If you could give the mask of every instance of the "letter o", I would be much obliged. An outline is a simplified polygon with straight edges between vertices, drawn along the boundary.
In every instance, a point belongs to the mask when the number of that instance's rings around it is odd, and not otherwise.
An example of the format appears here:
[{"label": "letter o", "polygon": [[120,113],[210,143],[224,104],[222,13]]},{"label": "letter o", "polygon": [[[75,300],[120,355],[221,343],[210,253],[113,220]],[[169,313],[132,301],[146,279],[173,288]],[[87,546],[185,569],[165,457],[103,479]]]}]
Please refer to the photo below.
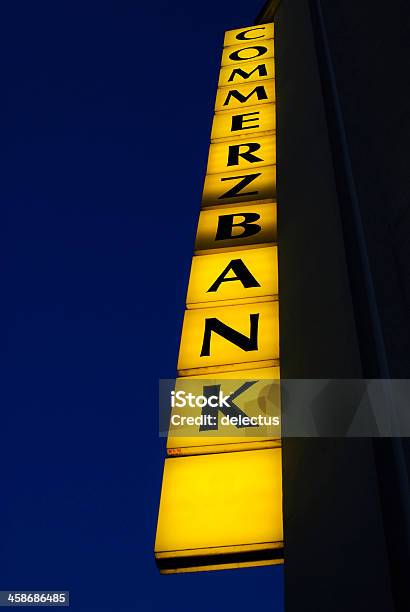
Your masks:
[{"label": "letter o", "polygon": [[195,403],[198,407],[203,408],[207,403],[207,398],[204,396],[196,396],[195,401]]},{"label": "letter o", "polygon": [[[255,46],[251,47],[247,47],[239,49],[231,53],[228,57],[233,61],[244,61],[257,58],[263,55],[268,51],[267,47],[263,46]],[[247,51],[256,51],[256,54],[245,56],[241,55]]]}]

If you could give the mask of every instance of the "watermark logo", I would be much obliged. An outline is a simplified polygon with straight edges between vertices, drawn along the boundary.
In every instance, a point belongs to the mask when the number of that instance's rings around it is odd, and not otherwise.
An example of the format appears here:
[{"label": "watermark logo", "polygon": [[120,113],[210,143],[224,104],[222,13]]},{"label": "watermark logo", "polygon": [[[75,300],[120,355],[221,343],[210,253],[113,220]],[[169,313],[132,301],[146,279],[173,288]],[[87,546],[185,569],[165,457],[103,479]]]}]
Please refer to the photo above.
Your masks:
[{"label": "watermark logo", "polygon": [[280,418],[279,381],[268,379],[238,380],[211,378],[206,379],[182,378],[170,381],[168,386],[164,383],[160,389],[160,427],[174,437],[199,437],[220,436],[224,437],[249,436],[253,438],[280,437]]},{"label": "watermark logo", "polygon": [[222,390],[218,395],[196,395],[191,392],[186,393],[184,390],[174,391],[171,391],[171,404],[172,408],[181,408],[188,407],[192,408],[196,407],[203,408],[207,406],[211,408],[218,408],[225,407],[229,409],[230,405],[228,402],[230,398],[230,395],[225,396]]}]

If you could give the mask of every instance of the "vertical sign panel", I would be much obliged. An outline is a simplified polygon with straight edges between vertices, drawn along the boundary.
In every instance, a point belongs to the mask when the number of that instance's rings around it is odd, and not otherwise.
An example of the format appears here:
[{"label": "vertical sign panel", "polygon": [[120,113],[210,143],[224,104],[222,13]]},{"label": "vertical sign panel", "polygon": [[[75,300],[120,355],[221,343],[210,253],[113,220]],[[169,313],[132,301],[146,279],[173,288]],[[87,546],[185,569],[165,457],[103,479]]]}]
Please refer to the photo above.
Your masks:
[{"label": "vertical sign panel", "polygon": [[273,103],[275,99],[275,86],[273,78],[272,80],[267,80],[262,83],[248,83],[231,85],[218,88],[215,106],[215,111],[229,110],[233,108],[245,109],[256,104],[262,104]]},{"label": "vertical sign panel", "polygon": [[187,294],[178,361],[178,377],[169,398],[170,421],[166,452],[173,457],[165,462],[155,548],[156,561],[162,574],[272,564],[283,560],[279,343],[279,296],[276,214],[276,116],[274,52],[274,27],[272,23],[230,30],[225,33],[207,168]]},{"label": "vertical sign panel", "polygon": [[218,86],[221,87],[232,84],[236,85],[240,84],[249,83],[255,81],[262,81],[274,78],[275,74],[274,68],[274,64],[270,59],[262,60],[250,61],[230,66],[221,67]]},{"label": "vertical sign panel", "polygon": [[204,210],[200,212],[195,247],[195,253],[200,254],[230,251],[246,248],[255,248],[265,244],[275,243],[277,238],[276,217],[276,204],[246,203],[239,205]]},{"label": "vertical sign panel", "polygon": [[225,306],[246,303],[268,301],[275,299],[278,293],[277,246],[269,247],[200,256],[195,256],[192,261],[187,297],[187,309],[221,305]]},{"label": "vertical sign panel", "polygon": [[234,66],[238,64],[252,60],[266,60],[274,57],[274,48],[273,39],[268,40],[256,41],[251,41],[225,48],[224,49],[222,55],[222,59],[221,66]]},{"label": "vertical sign panel", "polygon": [[207,371],[234,371],[242,368],[246,365],[253,367],[261,367],[267,365],[276,365],[279,357],[278,301],[244,304],[234,306],[186,310],[183,324],[178,363],[178,371],[182,374],[188,375],[198,373],[192,370]]},{"label": "vertical sign panel", "polygon": [[264,104],[262,105],[248,107],[245,109],[234,109],[220,112],[215,114],[212,127],[211,138],[211,142],[216,142],[222,140],[232,140],[238,137],[250,134],[264,135],[267,133],[272,133],[276,128],[275,104]]},{"label": "vertical sign panel", "polygon": [[230,568],[242,565],[268,565],[281,560],[283,535],[282,531],[281,488],[281,449],[264,450],[211,454],[167,459],[165,463],[155,547],[158,565],[163,573]]},{"label": "vertical sign panel", "polygon": [[[281,446],[279,366],[238,371],[178,378],[175,387],[175,400],[171,409],[171,419],[167,443],[167,451],[170,456],[200,454],[236,450],[255,449]],[[197,405],[189,411],[178,398],[181,391],[185,396],[190,392],[196,396],[209,394],[210,391],[230,398],[228,403],[216,410],[209,410]],[[215,421],[210,423],[203,418],[212,412]],[[187,413],[191,418],[186,419]]]},{"label": "vertical sign panel", "polygon": [[276,200],[276,166],[272,165],[248,170],[235,171],[218,174],[208,174],[205,179],[202,201],[202,207],[217,206],[224,204],[232,204],[240,202],[244,202],[261,201],[272,202]]},{"label": "vertical sign panel", "polygon": [[267,137],[254,134],[239,138],[238,136],[234,141],[220,142],[210,145],[207,170],[207,174],[220,173],[240,169],[258,168],[262,166],[271,165],[276,163],[276,148],[274,139],[272,135]]}]

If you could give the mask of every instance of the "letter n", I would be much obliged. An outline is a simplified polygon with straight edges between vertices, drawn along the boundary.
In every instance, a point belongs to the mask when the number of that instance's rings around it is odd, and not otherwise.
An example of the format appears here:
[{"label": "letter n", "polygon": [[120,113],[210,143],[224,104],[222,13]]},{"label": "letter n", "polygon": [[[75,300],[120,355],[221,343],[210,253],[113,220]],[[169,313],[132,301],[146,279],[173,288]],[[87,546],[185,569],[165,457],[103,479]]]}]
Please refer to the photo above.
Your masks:
[{"label": "letter n", "polygon": [[250,314],[250,333],[249,337],[241,333],[220,321],[219,319],[213,317],[205,319],[205,327],[202,347],[200,356],[210,356],[211,348],[211,336],[213,332],[224,338],[230,342],[236,345],[245,352],[258,350],[258,332],[259,314]]}]

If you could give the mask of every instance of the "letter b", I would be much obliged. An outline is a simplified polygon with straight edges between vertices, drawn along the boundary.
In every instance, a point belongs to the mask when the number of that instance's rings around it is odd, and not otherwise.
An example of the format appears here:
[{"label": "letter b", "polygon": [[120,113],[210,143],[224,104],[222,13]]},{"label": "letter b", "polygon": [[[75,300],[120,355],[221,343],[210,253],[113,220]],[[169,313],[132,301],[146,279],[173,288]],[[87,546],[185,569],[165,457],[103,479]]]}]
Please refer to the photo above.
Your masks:
[{"label": "letter b", "polygon": [[[237,238],[246,238],[254,235],[261,231],[261,226],[255,222],[260,219],[260,214],[253,212],[242,212],[244,213],[236,214],[220,215],[218,219],[218,223],[215,240],[227,240]],[[234,227],[243,228],[242,232],[234,235],[233,230]],[[235,222],[236,218],[241,219]]]}]

